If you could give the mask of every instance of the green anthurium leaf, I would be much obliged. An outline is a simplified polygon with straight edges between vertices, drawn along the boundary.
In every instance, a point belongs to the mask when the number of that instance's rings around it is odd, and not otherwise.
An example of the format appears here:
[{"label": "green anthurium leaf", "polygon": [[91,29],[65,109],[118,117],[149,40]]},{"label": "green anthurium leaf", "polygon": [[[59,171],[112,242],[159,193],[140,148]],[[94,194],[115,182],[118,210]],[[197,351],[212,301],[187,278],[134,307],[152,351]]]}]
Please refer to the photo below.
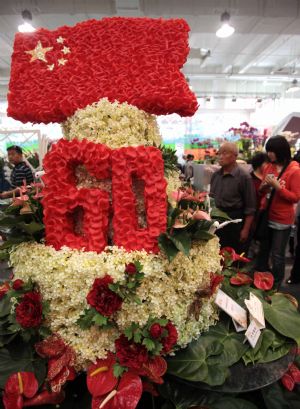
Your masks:
[{"label": "green anthurium leaf", "polygon": [[168,236],[168,237],[173,243],[177,249],[187,255],[189,255],[189,254],[191,247],[191,238],[189,234],[184,229],[180,229],[180,231]]},{"label": "green anthurium leaf", "polygon": [[263,302],[263,306],[264,310],[265,318],[268,323],[281,334],[288,338],[295,340],[300,347],[300,315],[296,307],[282,294],[277,293],[270,297],[271,303]]},{"label": "green anthurium leaf", "polygon": [[11,308],[10,297],[6,295],[0,300],[0,318],[2,318],[6,316],[10,313]]},{"label": "green anthurium leaf", "polygon": [[15,226],[16,224],[20,222],[24,222],[26,220],[25,217],[25,216],[20,215],[18,216],[8,216],[1,218],[0,219],[0,226],[7,227]]},{"label": "green anthurium leaf", "polygon": [[158,244],[161,251],[166,254],[167,257],[170,262],[174,259],[179,251],[172,241],[167,237],[165,233],[161,233],[158,239]]},{"label": "green anthurium leaf", "polygon": [[202,240],[206,241],[210,240],[215,237],[214,235],[205,230],[197,230],[197,231],[193,233],[193,239],[198,240]]},{"label": "green anthurium leaf", "polygon": [[231,219],[226,213],[215,207],[213,207],[210,214],[212,219],[215,219],[221,221],[227,220],[231,220]]},{"label": "green anthurium leaf", "polygon": [[268,409],[291,409],[291,407],[288,402],[284,396],[282,388],[279,383],[280,382],[276,382],[266,387],[261,389],[261,392],[265,406]]},{"label": "green anthurium leaf", "polygon": [[15,343],[12,343],[15,345],[10,349],[10,343],[9,347],[0,349],[0,388],[4,388],[7,379],[11,374],[22,371],[34,372],[32,361],[32,350],[29,345],[23,343],[19,343],[17,349]]},{"label": "green anthurium leaf", "polygon": [[47,373],[47,361],[46,359],[38,358],[34,360],[32,364],[33,366],[35,375],[39,385],[40,386],[44,383]]},{"label": "green anthurium leaf", "polygon": [[31,235],[38,232],[42,231],[44,229],[44,225],[36,222],[34,221],[33,221],[29,223],[21,222],[17,223],[17,226],[21,229],[25,231],[27,233]]},{"label": "green anthurium leaf", "polygon": [[196,389],[191,387],[187,385],[183,385],[173,381],[167,379],[163,384],[158,386],[158,389],[161,396],[168,401],[169,407],[173,409],[186,409],[191,408],[194,406],[201,405],[206,399],[207,392]]}]

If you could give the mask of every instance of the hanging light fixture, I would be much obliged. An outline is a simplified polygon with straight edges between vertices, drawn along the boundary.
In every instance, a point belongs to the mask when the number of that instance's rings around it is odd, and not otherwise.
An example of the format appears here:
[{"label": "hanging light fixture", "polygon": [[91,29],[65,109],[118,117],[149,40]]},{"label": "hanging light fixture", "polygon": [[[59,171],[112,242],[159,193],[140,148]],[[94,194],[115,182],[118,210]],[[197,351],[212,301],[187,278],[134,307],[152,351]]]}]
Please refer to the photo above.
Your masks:
[{"label": "hanging light fixture", "polygon": [[216,36],[220,38],[225,38],[230,36],[235,32],[235,28],[229,24],[230,19],[230,15],[226,10],[221,16],[221,21],[222,25],[221,26],[216,32]]},{"label": "hanging light fixture", "polygon": [[22,11],[23,24],[19,25],[18,27],[18,31],[21,32],[25,33],[26,32],[34,32],[36,29],[32,26],[31,21],[32,23],[32,15],[30,11],[26,9]]},{"label": "hanging light fixture", "polygon": [[300,87],[298,83],[297,79],[294,79],[291,84],[289,88],[286,91],[286,93],[292,93],[300,90]]}]

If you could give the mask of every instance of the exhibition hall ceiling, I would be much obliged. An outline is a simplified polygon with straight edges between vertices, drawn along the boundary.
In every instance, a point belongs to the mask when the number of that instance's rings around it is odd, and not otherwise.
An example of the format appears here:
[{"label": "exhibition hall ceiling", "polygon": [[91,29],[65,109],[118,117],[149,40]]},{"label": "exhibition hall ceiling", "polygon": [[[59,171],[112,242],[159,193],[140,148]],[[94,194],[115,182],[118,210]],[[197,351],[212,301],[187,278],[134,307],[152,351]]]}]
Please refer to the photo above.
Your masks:
[{"label": "exhibition hall ceiling", "polygon": [[[72,25],[90,18],[100,19],[107,16],[121,16],[177,18],[185,18],[191,27],[190,40],[190,54],[183,71],[188,78],[193,89],[199,97],[253,97],[264,98],[284,96],[286,90],[294,78],[300,82],[300,0],[235,0],[229,1],[203,0],[0,0],[0,99],[6,97],[14,35],[22,21],[21,14],[22,10],[27,9],[33,14],[33,26],[54,29],[62,25]],[[220,39],[215,34],[220,25],[220,16],[226,9],[231,15],[231,23],[235,28],[235,32],[231,37]]]}]

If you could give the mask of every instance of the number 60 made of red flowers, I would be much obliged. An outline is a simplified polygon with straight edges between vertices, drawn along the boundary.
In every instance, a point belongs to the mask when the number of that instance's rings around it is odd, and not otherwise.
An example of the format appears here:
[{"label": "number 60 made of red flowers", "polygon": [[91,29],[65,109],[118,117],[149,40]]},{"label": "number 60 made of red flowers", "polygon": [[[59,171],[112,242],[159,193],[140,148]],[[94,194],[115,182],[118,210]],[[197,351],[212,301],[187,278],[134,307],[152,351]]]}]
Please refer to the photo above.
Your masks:
[{"label": "number 60 made of red flowers", "polygon": [[[126,147],[113,150],[104,145],[91,142],[85,140],[81,141],[74,139],[70,141],[62,139],[54,144],[44,160],[44,169],[46,173],[43,179],[45,186],[43,193],[44,220],[46,235],[46,244],[51,245],[57,250],[64,246],[76,249],[100,252],[108,245],[107,239],[109,223],[109,216],[112,212],[113,239],[114,245],[123,247],[128,251],[144,249],[149,252],[158,252],[157,236],[166,229],[167,200],[166,195],[166,182],[164,178],[164,164],[160,150],[154,147]],[[100,179],[111,179],[112,191],[112,210],[108,192],[95,188],[77,188],[76,183],[75,170],[78,165],[84,165],[90,175]],[[142,180],[144,184],[144,197],[146,220],[147,227],[143,228],[139,227],[137,217],[135,196],[132,187],[133,177]],[[74,212],[79,206],[83,210],[82,229],[82,234],[75,233]]]}]

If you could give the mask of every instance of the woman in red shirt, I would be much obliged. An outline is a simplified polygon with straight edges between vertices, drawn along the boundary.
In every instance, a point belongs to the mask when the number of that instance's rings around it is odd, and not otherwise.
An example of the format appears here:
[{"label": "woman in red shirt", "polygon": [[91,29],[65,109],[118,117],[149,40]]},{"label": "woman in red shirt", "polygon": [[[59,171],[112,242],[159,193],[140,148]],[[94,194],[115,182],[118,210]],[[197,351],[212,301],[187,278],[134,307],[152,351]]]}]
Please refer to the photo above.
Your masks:
[{"label": "woman in red shirt", "polygon": [[[265,271],[270,270],[269,265],[269,259],[270,255],[272,266],[271,270],[274,276],[275,282],[274,286],[278,288],[284,278],[285,266],[285,252],[295,215],[294,204],[300,200],[300,168],[298,163],[291,160],[291,156],[290,147],[286,139],[282,136],[277,136],[269,139],[265,147],[270,163],[264,168],[263,175],[263,180],[260,189],[263,195],[261,203],[261,208],[266,208],[271,191],[274,190],[274,195],[268,213],[268,232],[265,240],[261,241],[260,250],[256,262],[256,269],[260,271]],[[276,177],[283,171],[279,181]]]}]

